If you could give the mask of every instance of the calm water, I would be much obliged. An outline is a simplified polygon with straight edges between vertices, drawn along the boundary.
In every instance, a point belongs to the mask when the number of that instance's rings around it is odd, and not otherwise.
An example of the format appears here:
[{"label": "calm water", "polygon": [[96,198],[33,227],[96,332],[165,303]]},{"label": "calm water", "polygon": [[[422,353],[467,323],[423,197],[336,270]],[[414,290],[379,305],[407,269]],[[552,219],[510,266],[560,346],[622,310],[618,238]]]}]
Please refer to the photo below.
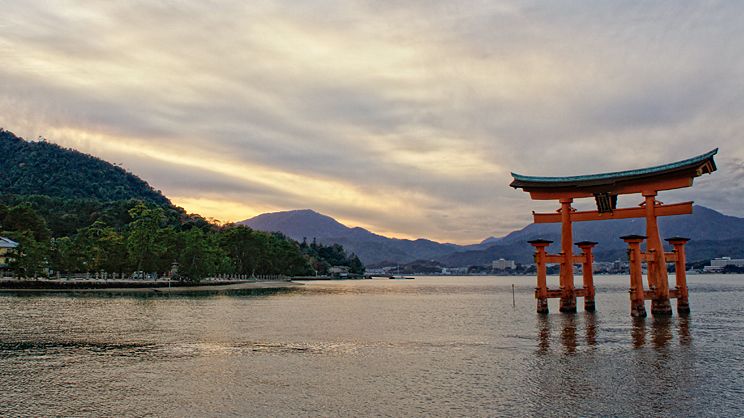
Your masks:
[{"label": "calm water", "polygon": [[[631,320],[629,313],[626,277],[598,276],[597,314],[560,315],[553,303],[549,317],[534,314],[533,277],[486,277],[433,278],[309,283],[300,289],[269,294],[201,297],[0,296],[0,416],[32,415],[183,416],[349,416],[366,415],[409,416],[650,415],[659,416],[744,416],[744,276],[690,275],[692,316],[686,318]],[[516,283],[516,308],[512,307],[511,283]]]}]

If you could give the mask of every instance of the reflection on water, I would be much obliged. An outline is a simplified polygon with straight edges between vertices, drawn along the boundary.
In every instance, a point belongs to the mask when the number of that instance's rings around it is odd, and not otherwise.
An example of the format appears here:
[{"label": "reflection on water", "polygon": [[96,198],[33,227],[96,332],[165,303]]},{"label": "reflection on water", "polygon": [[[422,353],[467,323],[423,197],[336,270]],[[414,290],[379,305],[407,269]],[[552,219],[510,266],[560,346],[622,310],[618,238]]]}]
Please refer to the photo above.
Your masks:
[{"label": "reflection on water", "polygon": [[[684,416],[695,415],[740,416],[744,370],[743,277],[690,277],[693,313],[690,317],[632,319],[629,314],[626,277],[598,277],[597,313],[535,315],[533,285],[512,277],[420,278],[410,281],[373,280],[313,283],[292,290],[197,297],[85,297],[65,295],[0,296],[0,387],[3,391],[0,416],[224,416],[545,416]],[[512,284],[516,282],[515,302],[512,307]]]},{"label": "reflection on water", "polygon": [[554,328],[558,328],[559,340],[565,354],[575,354],[579,344],[577,338],[577,328],[581,327],[585,334],[583,338],[588,347],[596,345],[596,321],[593,314],[587,312],[582,319],[573,314],[547,315],[537,314],[538,328],[538,353],[547,353],[550,349],[553,338],[552,331]]},{"label": "reflection on water", "polygon": [[[586,347],[593,347],[597,345],[598,337],[598,313],[590,312],[584,312],[579,314],[543,315],[537,315],[537,353],[545,353],[549,351],[553,337],[552,332],[560,333],[559,339],[564,352],[568,354],[575,354],[580,344],[577,336],[580,332]],[[630,335],[632,346],[637,349],[645,347],[647,341],[651,341],[654,349],[661,350],[673,341],[675,332],[678,343],[682,346],[690,345],[692,340],[690,329],[691,318],[687,316],[680,317],[627,318],[631,322]],[[611,329],[610,334],[616,333]],[[552,331],[555,326],[558,330]]]},{"label": "reflection on water", "polygon": [[544,354],[548,352],[550,348],[551,332],[551,317],[547,315],[538,315],[538,330],[539,328],[538,337],[538,353]]},{"label": "reflection on water", "polygon": [[[648,339],[652,342],[654,349],[661,350],[667,347],[674,339],[675,329],[678,343],[683,346],[691,344],[690,324],[691,320],[689,316],[675,316],[671,317],[633,318],[632,340],[634,348],[639,348],[643,347]],[[650,328],[646,326],[650,323]]]},{"label": "reflection on water", "polygon": [[594,347],[597,343],[597,329],[596,314],[593,312],[584,312],[585,319],[586,339],[587,346]]},{"label": "reflection on water", "polygon": [[632,318],[633,324],[631,332],[632,339],[634,348],[641,348],[645,346],[646,338],[646,318]]},{"label": "reflection on water", "polygon": [[672,338],[672,331],[671,327],[672,321],[672,317],[654,317],[652,322],[651,333],[650,337],[653,343],[654,349],[660,350],[664,349],[671,340]]},{"label": "reflection on water", "polygon": [[690,330],[690,324],[691,318],[688,314],[677,318],[677,332],[679,339],[680,344],[684,346],[690,345],[692,341]]},{"label": "reflection on water", "polygon": [[111,289],[104,289],[93,291],[79,291],[71,290],[62,292],[58,291],[45,291],[41,290],[33,292],[17,291],[5,291],[0,295],[13,297],[34,299],[41,296],[54,297],[62,297],[73,296],[79,298],[130,298],[135,299],[192,298],[209,298],[217,296],[268,296],[292,292],[296,290],[290,287],[283,288],[251,289],[253,288],[242,289],[211,289],[206,287],[199,290],[191,291],[180,290],[177,292],[171,293],[156,291],[153,289],[142,289],[138,291]]},{"label": "reflection on water", "polygon": [[575,315],[561,315],[560,321],[561,323],[561,341],[567,353],[575,353],[577,344],[576,335],[576,324]]}]

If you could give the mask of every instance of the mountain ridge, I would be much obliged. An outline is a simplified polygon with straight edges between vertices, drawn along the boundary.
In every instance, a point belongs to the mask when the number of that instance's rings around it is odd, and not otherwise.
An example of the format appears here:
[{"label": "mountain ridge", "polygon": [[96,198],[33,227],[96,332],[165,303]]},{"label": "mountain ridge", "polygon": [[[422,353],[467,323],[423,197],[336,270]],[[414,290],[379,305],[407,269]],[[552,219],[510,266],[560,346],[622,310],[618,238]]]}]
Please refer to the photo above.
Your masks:
[{"label": "mountain ridge", "polygon": [[[501,258],[512,259],[524,263],[532,262],[532,249],[527,240],[541,238],[555,241],[549,250],[557,253],[560,239],[560,224],[531,224],[500,237],[489,237],[479,243],[467,245],[440,243],[422,238],[415,240],[405,240],[385,237],[359,227],[349,227],[328,216],[309,209],[262,214],[238,223],[260,230],[281,232],[299,241],[304,238],[317,240],[324,243],[338,243],[356,254],[367,264],[374,265],[404,263],[419,260],[428,260],[440,262],[449,267],[486,264],[495,259]],[[693,214],[659,218],[659,226],[664,238],[675,235],[687,236],[693,240],[689,246],[688,257],[690,261],[724,255],[739,256],[737,244],[740,240],[744,250],[744,219],[724,214],[703,206],[695,205]],[[625,256],[625,244],[618,237],[628,234],[645,234],[645,223],[644,219],[624,219],[601,222],[580,222],[574,224],[574,241],[590,240],[599,242],[595,258],[599,261],[609,261]],[[314,225],[318,219],[334,227],[327,230]]]},{"label": "mountain ridge", "polygon": [[[459,247],[454,244],[437,242],[423,238],[414,240],[393,238],[389,238],[360,227],[349,227],[340,223],[331,217],[309,209],[302,209],[261,214],[237,223],[259,230],[271,232],[280,232],[300,242],[306,239],[316,239],[323,244],[338,243],[357,255],[366,263],[379,263],[385,261],[393,263],[410,261],[410,257],[428,259],[445,255]],[[319,225],[327,225],[329,229],[323,229]]]},{"label": "mountain ridge", "polygon": [[175,207],[170,200],[139,177],[119,167],[99,158],[45,141],[28,141],[0,127],[0,174],[0,194],[39,195],[62,198],[89,199],[100,201],[119,201],[135,198],[166,207]]}]

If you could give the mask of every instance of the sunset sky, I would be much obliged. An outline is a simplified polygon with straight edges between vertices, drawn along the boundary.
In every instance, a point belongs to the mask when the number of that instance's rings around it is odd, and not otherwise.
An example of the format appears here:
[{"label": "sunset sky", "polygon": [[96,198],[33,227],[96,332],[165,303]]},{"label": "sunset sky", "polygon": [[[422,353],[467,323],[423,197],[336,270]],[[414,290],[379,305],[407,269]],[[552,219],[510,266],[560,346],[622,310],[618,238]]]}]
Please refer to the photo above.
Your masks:
[{"label": "sunset sky", "polygon": [[[38,137],[103,158],[137,174],[187,210],[225,221],[239,221],[267,211],[311,208],[346,223],[389,236],[469,243],[520,228],[531,221],[530,210],[554,210],[555,203],[532,202],[527,194],[509,188],[510,171],[534,175],[566,175],[629,169],[675,161],[719,147],[718,172],[697,180],[694,188],[660,195],[660,201],[692,200],[731,215],[744,216],[744,2],[666,2],[322,1],[0,1],[0,127],[32,140]],[[641,197],[629,197],[623,202],[634,206]]]}]

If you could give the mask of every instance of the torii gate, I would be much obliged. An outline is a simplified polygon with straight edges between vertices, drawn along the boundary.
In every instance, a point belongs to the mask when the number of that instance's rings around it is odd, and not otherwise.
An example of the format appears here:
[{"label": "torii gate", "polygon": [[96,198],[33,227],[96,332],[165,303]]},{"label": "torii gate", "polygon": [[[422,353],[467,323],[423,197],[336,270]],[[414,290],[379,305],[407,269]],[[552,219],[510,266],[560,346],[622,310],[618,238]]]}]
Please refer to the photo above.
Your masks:
[{"label": "torii gate", "polygon": [[[573,244],[572,222],[634,218],[646,218],[646,236],[634,235],[620,237],[629,245],[631,316],[646,316],[645,300],[652,300],[652,314],[657,315],[672,315],[669,298],[677,298],[678,314],[689,313],[688,295],[686,282],[684,245],[689,239],[678,237],[666,239],[675,247],[673,252],[665,254],[658,228],[657,216],[692,214],[692,202],[665,204],[655,199],[659,191],[690,187],[694,178],[717,170],[713,157],[719,149],[715,149],[707,153],[674,163],[641,169],[581,176],[561,177],[535,177],[512,173],[513,180],[510,186],[528,192],[533,200],[558,200],[562,206],[554,213],[533,213],[534,223],[562,223],[561,254],[546,254],[546,248],[553,241],[535,240],[529,242],[536,248],[535,258],[537,269],[537,286],[535,294],[538,313],[548,313],[547,298],[560,298],[560,312],[576,312],[576,297],[584,297],[586,311],[595,311],[592,269],[592,249],[596,243],[588,241],[576,243],[582,250],[581,255],[574,255],[572,250]],[[560,263],[560,290],[549,290],[546,281],[546,263]],[[644,199],[639,208],[617,208],[617,196],[623,194],[641,194]],[[576,211],[571,205],[575,198],[592,198],[596,201],[597,211]],[[669,290],[666,262],[676,262],[676,289]],[[583,288],[574,288],[573,264],[583,264]],[[649,291],[643,290],[641,262],[647,262]],[[640,244],[646,239],[646,252],[641,252]]]}]

